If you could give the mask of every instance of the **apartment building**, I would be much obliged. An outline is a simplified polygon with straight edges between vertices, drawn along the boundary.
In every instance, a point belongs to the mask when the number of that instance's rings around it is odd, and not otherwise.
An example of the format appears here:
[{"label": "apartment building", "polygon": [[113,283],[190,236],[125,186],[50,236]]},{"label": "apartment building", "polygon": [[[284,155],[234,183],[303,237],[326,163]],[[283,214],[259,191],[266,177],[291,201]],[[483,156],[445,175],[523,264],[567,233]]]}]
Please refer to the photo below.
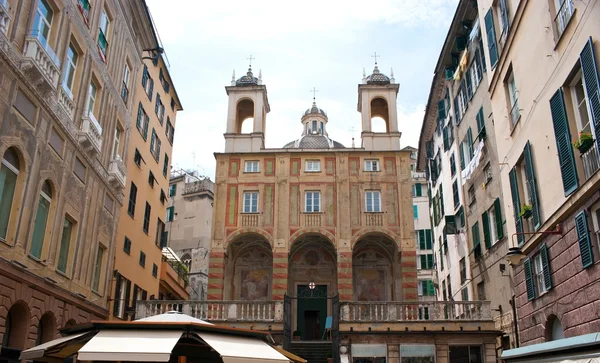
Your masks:
[{"label": "apartment building", "polygon": [[[115,282],[112,290],[114,298],[111,307],[111,318],[128,320],[133,317],[137,300],[158,299],[160,285],[182,300],[188,287],[184,271],[177,269],[177,265],[162,262],[173,260],[163,256],[163,248],[167,246],[167,235],[165,231],[165,222],[167,211],[169,182],[176,115],[182,108],[168,69],[165,57],[157,50],[144,57],[141,65],[140,76],[132,85],[132,99],[133,119],[127,153],[124,161],[128,171],[125,191],[126,201],[123,203],[116,240],[115,262],[113,271]],[[154,49],[160,48],[154,28],[150,27],[145,35],[154,41]],[[171,278],[174,274],[181,275],[182,280]]]},{"label": "apartment building", "polygon": [[600,3],[596,1],[550,0],[546,1],[480,0],[478,6],[487,71],[488,86],[494,122],[494,135],[496,143],[500,168],[498,176],[502,182],[506,230],[511,248],[509,256],[513,264],[520,344],[527,345],[598,332],[600,328],[599,306],[600,290],[599,218],[600,200],[599,146],[600,134],[600,94],[598,76],[598,62],[600,55]]},{"label": "apartment building", "polygon": [[[496,142],[494,135],[494,117],[488,92],[488,74],[485,60],[478,12],[471,1],[460,1],[437,64],[424,120],[420,141],[419,170],[426,169],[433,189],[432,213],[434,224],[438,223],[444,227],[435,229],[438,243],[436,265],[440,287],[438,293],[443,300],[489,300],[493,307],[492,314],[497,330],[504,332],[496,344],[504,349],[517,346],[513,320],[513,281],[505,258],[509,247],[509,238],[506,232],[504,207]],[[444,188],[449,191],[450,197],[442,198]]]},{"label": "apartment building", "polygon": [[197,171],[188,171],[179,169],[172,171],[169,183],[169,205],[167,209],[166,223],[167,243],[186,267],[190,288],[190,300],[205,301],[207,297],[209,259],[214,197],[214,184],[209,178],[200,176]]},{"label": "apartment building", "polygon": [[433,237],[431,227],[431,219],[429,213],[429,200],[426,173],[417,171],[417,161],[418,149],[408,146],[401,150],[410,152],[410,169],[412,181],[413,214],[414,220],[415,240],[417,255],[417,261],[418,295],[420,301],[433,301],[437,300],[436,296],[437,276],[435,268],[435,257],[433,247]]},{"label": "apartment building", "polygon": [[129,130],[135,109],[133,96],[122,92],[139,80],[143,50],[154,47],[154,43],[140,36],[149,25],[144,2],[98,1],[91,4],[86,0],[42,0],[36,1],[0,0],[0,65],[1,69],[0,118],[0,338],[0,360],[17,359],[21,350],[57,337],[59,328],[108,317],[113,283],[112,269],[118,220],[123,202],[127,169],[122,160],[128,156]]}]

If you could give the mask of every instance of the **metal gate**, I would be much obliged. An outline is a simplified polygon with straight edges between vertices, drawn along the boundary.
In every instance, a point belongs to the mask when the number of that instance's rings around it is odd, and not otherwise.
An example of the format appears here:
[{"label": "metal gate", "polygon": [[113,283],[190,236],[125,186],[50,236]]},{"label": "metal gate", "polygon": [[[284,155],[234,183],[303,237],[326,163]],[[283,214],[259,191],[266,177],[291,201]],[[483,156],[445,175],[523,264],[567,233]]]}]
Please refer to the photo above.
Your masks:
[{"label": "metal gate", "polygon": [[283,333],[283,349],[291,352],[292,328],[292,297],[286,294],[284,296],[284,307],[283,314],[284,312]]},{"label": "metal gate", "polygon": [[331,330],[332,342],[332,356],[334,363],[340,363],[340,354],[339,350],[340,346],[339,321],[340,313],[339,299],[339,295],[337,295],[332,298],[332,326]]}]

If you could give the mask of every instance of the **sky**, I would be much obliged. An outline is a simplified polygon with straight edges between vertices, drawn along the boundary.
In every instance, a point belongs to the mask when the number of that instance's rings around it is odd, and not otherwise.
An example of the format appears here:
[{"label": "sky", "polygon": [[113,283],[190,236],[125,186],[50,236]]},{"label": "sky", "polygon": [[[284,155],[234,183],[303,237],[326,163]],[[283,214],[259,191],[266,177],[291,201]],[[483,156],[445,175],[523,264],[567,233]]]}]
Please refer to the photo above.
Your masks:
[{"label": "sky", "polygon": [[417,146],[423,117],[434,69],[458,0],[384,0],[366,1],[314,0],[292,1],[270,0],[233,0],[211,1],[185,0],[146,0],[170,65],[169,71],[183,107],[177,114],[175,140],[172,160],[173,168],[195,169],[214,180],[215,162],[213,152],[223,152],[228,102],[225,86],[230,85],[233,69],[237,79],[246,73],[251,55],[254,76],[261,70],[263,82],[267,89],[271,111],[267,116],[265,143],[267,148],[278,148],[302,134],[301,115],[312,105],[313,87],[317,89],[316,104],[327,112],[329,119],[327,127],[329,136],[347,146],[352,146],[352,136],[360,144],[360,115],[357,110],[358,86],[362,79],[363,67],[370,75],[375,60],[372,56],[376,51],[380,71],[389,76],[392,68],[396,83],[400,84],[397,102],[399,128],[402,133],[401,146]]}]

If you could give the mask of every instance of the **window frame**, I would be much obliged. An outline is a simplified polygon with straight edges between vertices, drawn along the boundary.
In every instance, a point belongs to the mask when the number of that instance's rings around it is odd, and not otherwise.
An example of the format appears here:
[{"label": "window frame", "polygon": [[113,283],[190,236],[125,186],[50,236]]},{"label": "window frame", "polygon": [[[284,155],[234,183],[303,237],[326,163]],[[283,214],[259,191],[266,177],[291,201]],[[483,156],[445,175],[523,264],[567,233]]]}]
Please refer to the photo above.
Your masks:
[{"label": "window frame", "polygon": [[246,160],[244,166],[244,173],[259,173],[260,171],[260,161],[258,160]]},{"label": "window frame", "polygon": [[377,172],[381,171],[379,161],[379,159],[365,159],[364,162],[364,171],[367,172]]},{"label": "window frame", "polygon": [[542,253],[538,252],[533,256],[532,261],[532,277],[534,281],[535,295],[537,297],[539,297],[550,290],[546,287],[544,275],[545,270],[544,269],[542,257]]},{"label": "window frame", "polygon": [[66,92],[69,97],[73,100],[74,98],[73,91],[75,80],[75,76],[77,69],[77,65],[79,54],[77,47],[70,41],[66,51],[66,56],[65,67],[63,75],[62,87]]},{"label": "window frame", "polygon": [[[312,172],[319,172],[321,171],[320,164],[320,160],[316,159],[311,159],[309,160],[305,160],[305,172],[309,173]],[[309,167],[310,164],[310,169]]]},{"label": "window frame", "polygon": [[[245,191],[242,196],[243,197],[242,206],[242,214],[259,214],[258,208],[259,202],[259,191]],[[246,197],[249,196],[249,198]]]},{"label": "window frame", "polygon": [[[6,199],[2,198],[0,200],[0,205],[7,202],[7,209],[9,213],[6,217],[6,229],[5,236],[0,236],[0,241],[5,241],[11,228],[10,223],[12,213],[11,213],[14,206],[15,198],[15,193],[18,189],[20,183],[19,178],[19,169],[20,165],[16,166],[11,163],[10,161],[5,158],[8,151],[11,150],[16,154],[15,149],[8,147],[4,152],[4,154],[0,160],[0,172],[2,167],[6,167],[6,169],[14,175],[14,186],[12,190],[11,197]],[[4,192],[8,189],[3,189]],[[17,162],[19,161],[17,158]]]},{"label": "window frame", "polygon": [[[382,211],[381,200],[381,191],[379,190],[366,190],[365,193],[365,212],[370,213],[381,213]],[[369,208],[369,199],[371,202],[371,208]],[[374,207],[377,206],[377,208]],[[376,196],[377,198],[374,197]]]},{"label": "window frame", "polygon": [[144,233],[149,234],[149,230],[151,215],[151,205],[147,202],[146,201],[144,214],[143,229]]},{"label": "window frame", "polygon": [[[304,212],[307,213],[321,213],[321,192],[319,191],[305,191],[305,205]],[[311,201],[310,206],[311,206],[309,209],[309,200]],[[316,200],[316,205],[315,203]]]}]

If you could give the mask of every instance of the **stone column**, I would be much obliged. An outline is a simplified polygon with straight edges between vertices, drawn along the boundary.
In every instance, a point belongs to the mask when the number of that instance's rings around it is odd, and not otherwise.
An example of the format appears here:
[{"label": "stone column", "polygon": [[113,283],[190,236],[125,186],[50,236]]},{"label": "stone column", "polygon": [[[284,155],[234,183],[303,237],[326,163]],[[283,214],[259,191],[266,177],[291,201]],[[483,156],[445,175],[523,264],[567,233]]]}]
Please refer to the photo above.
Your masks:
[{"label": "stone column", "polygon": [[287,292],[288,288],[288,253],[285,251],[281,252],[273,252],[273,266],[272,289],[272,300],[283,300],[284,296]]},{"label": "stone column", "polygon": [[213,251],[210,254],[208,274],[208,285],[207,300],[223,301],[223,293],[224,287],[223,282],[225,266],[225,253]]},{"label": "stone column", "polygon": [[338,290],[340,301],[354,301],[353,294],[352,269],[352,251],[338,251],[337,271],[338,285]]},{"label": "stone column", "polygon": [[416,252],[413,248],[413,250],[408,250],[402,251],[401,265],[400,267],[401,271],[402,291],[402,301],[418,301],[418,290],[417,283],[418,285],[417,273]]}]

